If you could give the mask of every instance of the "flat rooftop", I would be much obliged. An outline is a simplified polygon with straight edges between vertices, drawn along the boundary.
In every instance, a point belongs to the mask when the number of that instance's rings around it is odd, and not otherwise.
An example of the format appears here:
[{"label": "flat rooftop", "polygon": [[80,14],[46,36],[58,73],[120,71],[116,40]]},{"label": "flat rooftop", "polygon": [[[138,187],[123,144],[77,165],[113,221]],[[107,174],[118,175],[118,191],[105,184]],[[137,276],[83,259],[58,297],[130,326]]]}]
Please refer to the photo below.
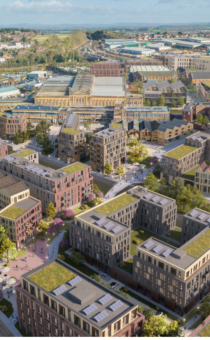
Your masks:
[{"label": "flat rooftop", "polygon": [[130,71],[131,73],[138,72],[167,72],[171,73],[175,71],[173,71],[168,68],[164,66],[157,66],[159,65],[152,66],[148,65],[150,66],[142,65],[144,66],[140,66],[136,65],[138,66],[131,66]]},{"label": "flat rooftop", "polygon": [[31,197],[30,197],[23,200],[12,205],[12,206],[0,213],[0,216],[12,219],[16,219],[26,212],[28,210],[34,207],[38,202],[39,201]]},{"label": "flat rooftop", "polygon": [[74,134],[79,134],[80,132],[77,128],[79,124],[79,116],[74,114],[69,114],[65,120],[64,124],[62,126],[61,132],[63,132],[69,134],[76,135]]},{"label": "flat rooftop", "polygon": [[25,157],[33,154],[37,152],[32,150],[26,149],[28,150],[24,150],[16,153],[18,155],[22,157]]},{"label": "flat rooftop", "polygon": [[82,163],[77,162],[73,164],[68,166],[61,169],[59,170],[61,170],[70,174],[71,174],[80,170],[82,170],[87,167],[87,165]]},{"label": "flat rooftop", "polygon": [[108,215],[124,207],[125,207],[131,203],[132,203],[138,199],[126,193],[125,194],[107,203],[105,203],[95,210],[95,212],[102,213],[106,215]]},{"label": "flat rooftop", "polygon": [[[100,138],[110,137],[116,134],[117,133],[122,132],[122,124],[114,124],[110,124],[111,127],[113,125],[113,127],[100,131],[94,134],[93,137],[102,137]],[[110,143],[110,141],[107,142]]]},{"label": "flat rooftop", "polygon": [[[41,290],[46,291],[48,296],[49,296],[55,301],[68,308],[82,318],[93,325],[98,328],[103,329],[120,318],[131,310],[137,306],[116,293],[112,290],[105,287],[89,277],[58,259],[54,259],[35,269],[21,276],[35,286],[40,287]],[[120,299],[121,303],[117,309],[113,310],[110,307]],[[99,318],[98,321],[94,318],[100,313],[106,311],[104,319]],[[51,274],[53,277],[53,284],[49,283],[49,285],[45,287],[47,279],[49,281]],[[89,311],[85,309],[89,307],[94,304],[94,308]],[[99,300],[103,298],[109,294],[109,298],[101,301]],[[54,290],[60,287],[62,288],[56,291]],[[74,281],[71,280],[75,277]],[[51,288],[54,289],[50,291]]]},{"label": "flat rooftop", "polygon": [[36,111],[59,111],[59,107],[53,106],[44,106],[40,105],[38,106],[36,105],[34,106],[19,105],[17,106],[11,110],[13,111],[17,110],[21,110],[25,111],[23,110],[29,111],[27,110]]},{"label": "flat rooftop", "polygon": [[122,47],[122,51],[132,51],[139,52],[140,54],[144,52],[144,53],[148,52],[146,53],[153,53],[156,51],[154,50],[153,50],[141,47]]},{"label": "flat rooftop", "polygon": [[195,147],[194,147],[187,145],[181,145],[180,147],[176,148],[169,152],[164,154],[164,156],[169,157],[176,159],[179,159],[189,154],[199,148]]},{"label": "flat rooftop", "polygon": [[37,94],[36,97],[41,97],[48,96],[52,97],[63,96],[67,96],[68,94],[69,88],[73,86],[75,79],[75,77],[71,76],[59,76],[57,77],[49,78],[43,85],[42,87]]},{"label": "flat rooftop", "polygon": [[121,96],[125,96],[125,91],[124,78],[122,77],[95,77],[92,89],[92,96],[109,96],[114,97]]}]

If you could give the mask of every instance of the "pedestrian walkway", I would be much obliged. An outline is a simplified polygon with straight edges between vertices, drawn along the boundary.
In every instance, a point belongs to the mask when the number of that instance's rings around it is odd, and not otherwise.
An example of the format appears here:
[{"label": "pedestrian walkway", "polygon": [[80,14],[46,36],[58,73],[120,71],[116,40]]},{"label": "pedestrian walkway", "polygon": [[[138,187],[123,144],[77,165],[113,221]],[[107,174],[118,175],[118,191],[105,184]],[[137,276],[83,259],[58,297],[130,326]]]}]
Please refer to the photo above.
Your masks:
[{"label": "pedestrian walkway", "polygon": [[59,233],[57,237],[56,236],[50,245],[49,244],[48,253],[48,261],[53,259],[58,256],[59,246],[59,244],[63,238],[63,236],[65,232],[65,230],[64,230],[60,233]]},{"label": "pedestrian walkway", "polygon": [[3,324],[8,328],[8,332],[9,330],[13,335],[15,337],[22,337],[21,333],[18,331],[14,324],[16,323],[17,321],[17,319],[15,320],[16,322],[14,323],[14,321],[10,319],[12,318],[7,318],[5,314],[0,311],[0,319]]}]

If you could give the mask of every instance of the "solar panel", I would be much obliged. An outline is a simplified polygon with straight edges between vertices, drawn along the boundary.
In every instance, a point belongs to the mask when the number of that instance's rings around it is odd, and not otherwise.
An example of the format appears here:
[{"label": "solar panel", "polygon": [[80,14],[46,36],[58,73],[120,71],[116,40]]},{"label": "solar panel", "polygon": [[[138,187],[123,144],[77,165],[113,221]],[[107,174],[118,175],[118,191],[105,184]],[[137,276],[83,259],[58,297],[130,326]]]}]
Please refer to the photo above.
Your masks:
[{"label": "solar panel", "polygon": [[63,285],[53,291],[54,294],[57,295],[61,294],[68,289],[65,287],[67,286]]},{"label": "solar panel", "polygon": [[40,174],[42,175],[40,176],[45,176],[49,174],[49,172],[45,172]]},{"label": "solar panel", "polygon": [[104,219],[101,219],[97,221],[96,220],[96,224],[100,226],[101,225],[107,221],[103,218]]},{"label": "solar panel", "polygon": [[103,305],[108,302],[113,298],[110,294],[105,295],[104,297],[99,299],[99,302]]},{"label": "solar panel", "polygon": [[31,171],[34,172],[39,170],[39,167],[34,167],[36,168],[32,168]]},{"label": "solar panel", "polygon": [[105,229],[108,229],[112,227],[113,225],[114,227],[114,223],[110,222],[103,226]]},{"label": "solar panel", "polygon": [[147,242],[144,244],[144,247],[147,249],[155,243],[151,241],[151,240]]},{"label": "solar panel", "polygon": [[152,201],[155,202],[161,198],[158,196],[156,196],[152,198]]},{"label": "solar panel", "polygon": [[87,315],[88,315],[95,311],[98,307],[94,304],[91,305],[83,310],[83,312]]},{"label": "solar panel", "polygon": [[169,201],[166,199],[164,199],[159,202],[162,206],[163,205]]},{"label": "solar panel", "polygon": [[196,136],[192,136],[191,139],[195,140],[197,137]]},{"label": "solar panel", "polygon": [[4,160],[10,161],[14,160],[14,158],[10,156],[6,156],[5,158],[4,156]]},{"label": "solar panel", "polygon": [[198,212],[198,211],[194,209],[194,210],[189,213],[190,216],[194,217]]},{"label": "solar panel", "polygon": [[123,302],[120,300],[116,301],[115,303],[110,306],[110,308],[112,311],[116,311],[118,309],[123,306]]},{"label": "solar panel", "polygon": [[25,168],[26,169],[28,170],[33,168],[34,166],[35,165],[30,165]]},{"label": "solar panel", "polygon": [[204,140],[200,137],[196,139],[199,141],[201,141]]},{"label": "solar panel", "polygon": [[208,218],[206,222],[210,223],[210,218]]},{"label": "solar panel", "polygon": [[156,254],[158,252],[162,249],[164,248],[160,245],[156,246],[153,250]]},{"label": "solar panel", "polygon": [[200,220],[204,219],[207,215],[204,213],[202,213],[202,214],[198,216],[199,221]]},{"label": "solar panel", "polygon": [[94,319],[98,322],[102,321],[102,320],[108,316],[110,315],[105,311],[102,312],[98,314],[99,315],[94,316]]},{"label": "solar panel", "polygon": [[143,197],[147,199],[153,196],[153,194],[149,193]]},{"label": "solar panel", "polygon": [[79,276],[77,276],[77,277],[73,279],[68,282],[71,286],[73,286],[80,282],[81,280],[82,282],[82,278]]},{"label": "solar panel", "polygon": [[118,226],[113,229],[111,230],[115,233],[116,233],[120,231],[121,229],[122,231],[122,227],[120,226]]},{"label": "solar panel", "polygon": [[168,250],[164,251],[162,255],[165,257],[168,257],[172,251],[171,249],[166,249]]}]

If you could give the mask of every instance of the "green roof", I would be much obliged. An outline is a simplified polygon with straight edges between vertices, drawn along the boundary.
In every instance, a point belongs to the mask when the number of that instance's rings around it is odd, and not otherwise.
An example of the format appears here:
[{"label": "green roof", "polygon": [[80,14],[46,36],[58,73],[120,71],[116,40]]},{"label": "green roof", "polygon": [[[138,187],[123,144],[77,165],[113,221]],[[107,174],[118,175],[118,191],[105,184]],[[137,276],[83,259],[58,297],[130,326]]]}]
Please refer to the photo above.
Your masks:
[{"label": "green roof", "polygon": [[17,153],[16,154],[22,157],[24,157],[28,156],[32,154],[34,154],[35,151],[27,150],[23,150],[25,151],[21,151]]},{"label": "green roof", "polygon": [[88,166],[82,163],[75,163],[73,164],[68,166],[62,169],[61,170],[66,172],[70,174],[83,169],[87,167]]},{"label": "green roof", "polygon": [[42,288],[49,292],[59,287],[64,284],[68,281],[71,280],[77,276],[69,270],[62,266],[57,263],[53,263],[53,264],[41,270],[28,278]]},{"label": "green roof", "polygon": [[121,129],[122,128],[122,124],[111,124],[111,128],[116,128]]},{"label": "green roof", "polygon": [[15,220],[16,219],[24,213],[27,211],[24,209],[19,208],[15,207],[11,207],[9,208],[0,214],[1,216],[13,219]]},{"label": "green roof", "polygon": [[204,233],[204,234],[199,237],[184,249],[187,253],[189,255],[195,258],[198,258],[205,252],[209,249],[210,241],[210,229]]},{"label": "green roof", "polygon": [[77,131],[72,128],[64,128],[62,132],[65,133],[75,135],[80,133],[80,131]]},{"label": "green roof", "polygon": [[[202,83],[208,86],[209,88],[210,86],[210,81],[202,81]],[[210,60],[210,59],[209,58],[209,60]]]},{"label": "green roof", "polygon": [[125,194],[120,197],[115,199],[110,202],[103,205],[97,209],[95,211],[99,213],[100,212],[105,214],[108,215],[120,209],[137,200],[138,199],[128,194]]},{"label": "green roof", "polygon": [[199,336],[204,337],[210,337],[210,324],[208,324],[199,334]]},{"label": "green roof", "polygon": [[176,159],[179,159],[189,154],[197,149],[197,147],[194,147],[186,145],[181,145],[181,146],[163,155],[169,157]]}]

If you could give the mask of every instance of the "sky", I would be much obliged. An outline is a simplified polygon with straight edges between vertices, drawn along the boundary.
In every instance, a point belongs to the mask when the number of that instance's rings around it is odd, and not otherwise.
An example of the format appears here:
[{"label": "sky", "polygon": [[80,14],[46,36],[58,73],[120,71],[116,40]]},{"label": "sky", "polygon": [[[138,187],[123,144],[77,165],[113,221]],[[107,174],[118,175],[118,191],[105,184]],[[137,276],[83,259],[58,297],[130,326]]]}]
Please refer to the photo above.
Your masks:
[{"label": "sky", "polygon": [[97,24],[134,23],[151,23],[151,25],[155,23],[165,24],[182,23],[204,23],[209,22],[209,14],[210,0],[120,0],[0,0],[0,26],[4,25],[8,26],[18,24],[44,24],[48,25],[71,24]]}]

